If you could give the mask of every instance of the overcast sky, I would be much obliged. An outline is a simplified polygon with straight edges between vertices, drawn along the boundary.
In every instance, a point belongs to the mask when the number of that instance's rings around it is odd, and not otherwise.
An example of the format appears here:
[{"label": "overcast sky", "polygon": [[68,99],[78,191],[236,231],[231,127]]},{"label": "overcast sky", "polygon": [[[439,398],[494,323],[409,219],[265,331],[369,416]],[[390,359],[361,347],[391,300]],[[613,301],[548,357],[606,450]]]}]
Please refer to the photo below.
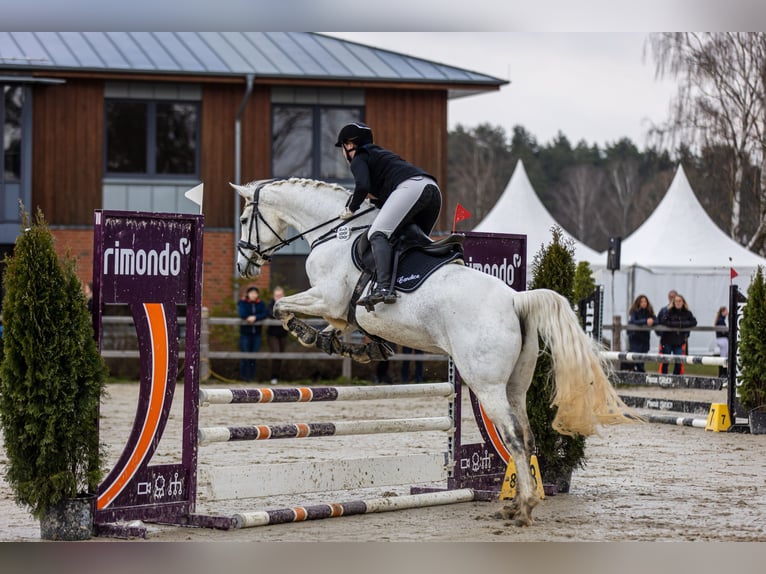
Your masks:
[{"label": "overcast sky", "polygon": [[548,143],[561,131],[573,145],[583,139],[590,144],[597,143],[602,146],[627,136],[643,150],[650,122],[659,123],[667,118],[669,104],[677,89],[675,79],[655,79],[654,62],[648,46],[644,57],[646,33],[416,32],[351,32],[330,35],[491,75],[512,82],[495,92],[451,100],[448,107],[448,119],[451,130],[458,124],[473,128],[482,123],[501,126],[510,134],[514,125],[523,125],[541,144]]}]

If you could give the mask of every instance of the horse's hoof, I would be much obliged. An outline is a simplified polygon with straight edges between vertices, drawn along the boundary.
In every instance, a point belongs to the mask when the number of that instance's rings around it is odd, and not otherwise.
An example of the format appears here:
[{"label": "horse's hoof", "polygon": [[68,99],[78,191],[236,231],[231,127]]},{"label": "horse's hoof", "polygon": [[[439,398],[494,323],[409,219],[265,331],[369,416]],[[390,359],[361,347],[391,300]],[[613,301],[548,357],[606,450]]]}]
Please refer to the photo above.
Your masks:
[{"label": "horse's hoof", "polygon": [[516,509],[511,506],[504,506],[502,509],[496,512],[492,516],[493,518],[502,520],[506,520],[514,518],[517,512]]},{"label": "horse's hoof", "polygon": [[512,520],[515,525],[520,527],[523,526],[530,526],[533,524],[533,520],[528,511],[522,511],[515,500],[509,505],[507,505],[492,515],[493,518],[503,520]]}]

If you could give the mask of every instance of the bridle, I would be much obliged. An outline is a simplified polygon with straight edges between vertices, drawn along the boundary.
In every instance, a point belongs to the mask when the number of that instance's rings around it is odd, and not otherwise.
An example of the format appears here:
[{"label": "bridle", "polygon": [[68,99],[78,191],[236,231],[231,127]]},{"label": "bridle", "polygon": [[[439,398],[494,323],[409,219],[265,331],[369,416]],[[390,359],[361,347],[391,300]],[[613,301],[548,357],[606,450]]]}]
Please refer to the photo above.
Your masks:
[{"label": "bridle", "polygon": [[[340,219],[336,217],[315,226],[291,237],[282,238],[263,216],[260,211],[259,206],[260,192],[263,187],[275,181],[271,180],[260,181],[254,190],[253,199],[246,202],[244,209],[252,206],[252,212],[249,218],[247,240],[238,240],[237,247],[238,253],[247,260],[246,268],[243,273],[244,275],[252,267],[259,268],[265,263],[270,262],[273,254],[277,251],[310,233],[327,225],[331,224]],[[277,244],[261,250],[261,235],[260,226],[262,222],[279,240]],[[347,220],[341,220],[341,224],[335,226],[328,231],[312,244],[312,248],[321,240],[336,234],[337,230],[348,222],[361,216],[375,208],[371,207],[355,214]],[[253,244],[253,234],[256,238]],[[245,250],[250,251],[249,256]]]}]

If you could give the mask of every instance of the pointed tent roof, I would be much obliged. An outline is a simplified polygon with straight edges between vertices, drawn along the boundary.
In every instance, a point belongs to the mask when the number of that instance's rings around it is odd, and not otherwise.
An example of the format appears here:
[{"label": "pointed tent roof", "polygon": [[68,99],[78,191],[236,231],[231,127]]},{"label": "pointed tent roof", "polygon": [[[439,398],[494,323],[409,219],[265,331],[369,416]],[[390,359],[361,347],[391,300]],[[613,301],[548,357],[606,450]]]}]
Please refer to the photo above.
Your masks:
[{"label": "pointed tent roof", "polygon": [[626,267],[635,265],[651,269],[672,268],[678,269],[687,268],[702,269],[738,267],[750,268],[766,264],[766,260],[741,245],[731,238],[715,224],[698,201],[680,164],[675,176],[663,199],[649,218],[621,244],[621,264]]},{"label": "pointed tent roof", "polygon": [[522,161],[518,160],[516,168],[506,188],[494,206],[482,221],[475,227],[473,231],[482,232],[525,234],[527,238],[527,260],[530,264],[533,257],[543,244],[547,244],[552,240],[551,229],[555,224],[561,228],[564,237],[574,242],[575,256],[576,261],[587,261],[593,264],[605,264],[606,256],[597,252],[573,237],[557,223],[539,199],[530,182]]}]

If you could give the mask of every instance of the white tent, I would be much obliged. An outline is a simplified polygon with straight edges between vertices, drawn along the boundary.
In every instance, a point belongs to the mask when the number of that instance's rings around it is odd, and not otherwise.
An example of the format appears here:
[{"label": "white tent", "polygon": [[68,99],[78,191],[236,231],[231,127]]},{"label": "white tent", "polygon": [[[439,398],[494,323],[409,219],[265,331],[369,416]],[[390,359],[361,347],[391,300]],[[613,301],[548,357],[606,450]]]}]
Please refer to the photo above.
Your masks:
[{"label": "white tent", "polygon": [[[519,160],[512,176],[503,193],[485,218],[473,229],[477,232],[523,234],[527,236],[527,264],[531,265],[534,256],[542,246],[550,243],[552,239],[551,228],[557,224],[538,197],[531,184],[521,160]],[[563,237],[573,240],[576,261],[587,261],[593,265],[605,265],[606,256],[597,252],[574,238],[562,228]]]},{"label": "white tent", "polygon": [[[732,281],[745,291],[758,264],[766,267],[766,260],[747,249],[732,239],[715,224],[698,201],[680,165],[664,198],[647,220],[621,244],[621,270],[613,274],[609,271],[600,271],[596,281],[605,285],[604,323],[609,323],[614,314],[621,316],[624,325],[627,321],[627,312],[633,300],[642,293],[648,297],[656,312],[667,303],[667,291],[674,289],[683,295],[701,326],[712,326],[717,308],[728,304],[728,289]],[[693,332],[688,346],[691,354],[716,353],[713,332]],[[739,274],[733,281],[729,273],[732,268]],[[653,349],[658,343],[659,338],[652,338]],[[623,332],[623,350],[628,344]]]}]

